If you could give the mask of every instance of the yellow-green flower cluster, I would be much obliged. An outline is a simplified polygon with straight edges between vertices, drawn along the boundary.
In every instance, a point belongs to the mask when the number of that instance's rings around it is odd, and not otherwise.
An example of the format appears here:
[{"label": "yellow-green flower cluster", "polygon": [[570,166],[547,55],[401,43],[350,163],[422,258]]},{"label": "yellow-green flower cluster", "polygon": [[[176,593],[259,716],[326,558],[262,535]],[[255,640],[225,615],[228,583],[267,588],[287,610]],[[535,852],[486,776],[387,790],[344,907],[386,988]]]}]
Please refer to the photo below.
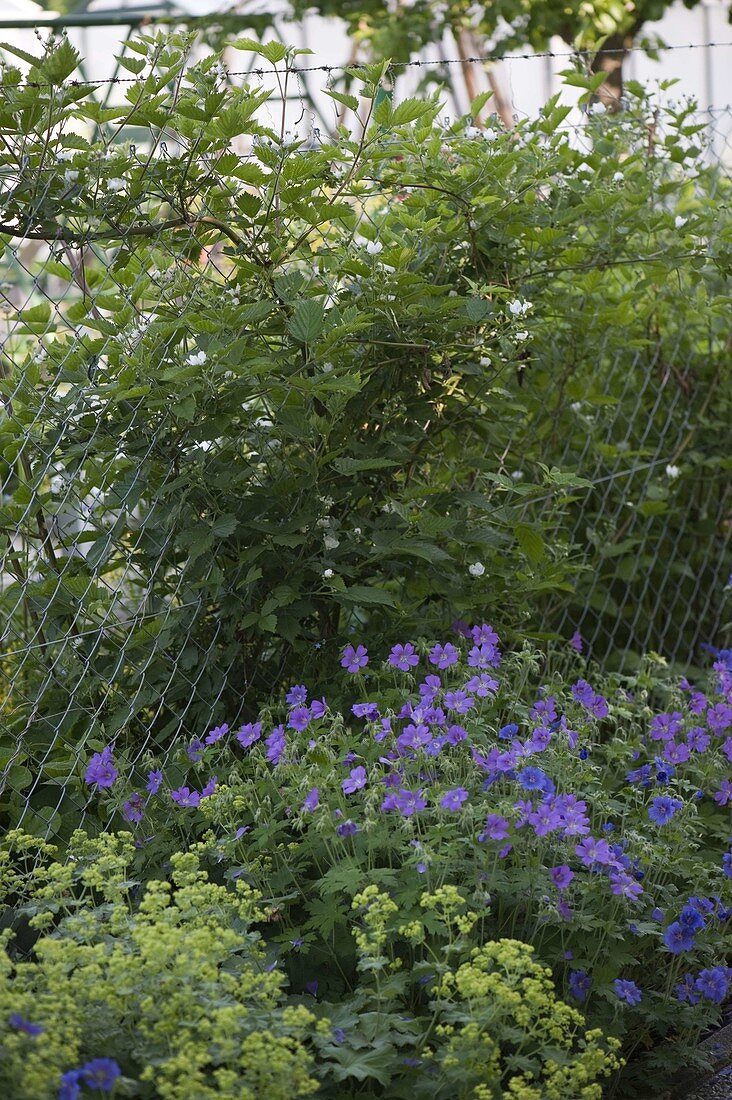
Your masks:
[{"label": "yellow-green flower cluster", "polygon": [[[136,904],[130,900],[129,865],[133,852],[128,836],[89,838],[78,833],[72,840],[68,862],[53,861],[48,851],[27,849],[38,862],[28,872],[5,874],[6,889],[22,884],[22,900],[35,911],[33,922],[40,931],[30,958],[18,961],[9,953],[10,937],[5,935],[0,963],[0,1081],[13,1100],[49,1100],[57,1095],[61,1074],[95,1057],[115,1057],[127,1077],[149,1085],[160,1100],[256,1100],[263,1096],[276,1100],[308,1096],[317,1089],[308,1042],[318,1027],[314,1015],[302,1006],[282,1008],[282,980],[276,972],[265,972],[259,936],[249,926],[266,918],[259,894],[241,881],[232,890],[209,881],[196,849],[172,855],[170,881],[149,881]],[[12,1024],[20,1018],[43,1030],[37,1035]]]},{"label": "yellow-green flower cluster", "polygon": [[[557,998],[550,970],[535,962],[531,945],[505,939],[473,949],[470,960],[443,974],[436,987],[437,1005],[454,1023],[438,1025],[437,1032],[444,1040],[440,1062],[445,1073],[470,1084],[472,1089],[458,1094],[485,1100],[501,1094],[514,1100],[601,1100],[602,1088],[599,1079],[614,1072],[621,1064],[617,1054],[620,1043],[611,1037],[604,1041],[600,1030],[585,1031],[583,1014]],[[510,1074],[506,1068],[515,1050],[517,1033],[522,1036],[521,1053],[526,1066],[520,1074]],[[561,1063],[550,1058],[550,1051],[562,1051]]]},{"label": "yellow-green flower cluster", "polygon": [[389,936],[389,923],[398,911],[398,907],[387,893],[379,890],[378,886],[371,884],[353,897],[352,910],[361,912],[361,919],[363,927],[355,929],[353,933],[359,953],[364,958],[374,959],[382,956]]}]

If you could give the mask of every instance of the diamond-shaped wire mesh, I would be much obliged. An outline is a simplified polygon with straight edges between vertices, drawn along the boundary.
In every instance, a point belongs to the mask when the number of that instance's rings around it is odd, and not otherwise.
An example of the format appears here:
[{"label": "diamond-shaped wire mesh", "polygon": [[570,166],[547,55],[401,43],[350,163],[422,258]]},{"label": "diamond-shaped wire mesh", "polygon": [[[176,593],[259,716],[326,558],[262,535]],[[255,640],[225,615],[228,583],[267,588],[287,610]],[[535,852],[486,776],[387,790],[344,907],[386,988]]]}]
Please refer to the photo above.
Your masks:
[{"label": "diamond-shaped wire mesh", "polygon": [[[265,681],[255,652],[243,652],[230,620],[237,610],[206,605],[206,583],[220,571],[212,540],[227,533],[225,514],[208,541],[192,537],[183,555],[178,520],[194,506],[216,517],[227,465],[245,460],[255,445],[262,465],[273,473],[279,461],[258,424],[277,412],[271,393],[250,411],[259,418],[233,439],[191,426],[183,453],[188,469],[181,478],[181,451],[170,446],[134,370],[135,353],[148,342],[158,348],[161,378],[185,414],[185,379],[166,367],[166,342],[185,345],[185,311],[207,295],[237,295],[226,255],[218,245],[203,249],[194,230],[179,226],[138,250],[135,240],[78,243],[15,239],[4,241],[2,338],[5,361],[18,362],[35,350],[25,370],[3,379],[0,551],[0,692],[5,724],[0,772],[13,819],[37,831],[53,831],[62,804],[84,820],[84,795],[71,793],[66,781],[88,753],[126,729],[134,746],[133,765],[178,737],[193,738],[223,718],[233,723],[245,715],[252,684],[260,696],[277,684],[277,670],[268,665]],[[700,642],[715,639],[720,611],[714,596],[730,572],[730,494],[727,473],[711,461],[725,446],[718,437],[708,441],[709,462],[697,462],[682,523],[667,524],[664,508],[638,510],[633,501],[653,498],[653,481],[698,443],[698,429],[716,386],[698,386],[691,367],[704,334],[694,325],[689,335],[678,331],[670,348],[659,341],[653,356],[598,345],[594,357],[609,401],[587,410],[571,398],[571,371],[551,385],[533,382],[530,370],[521,385],[543,385],[541,409],[529,430],[546,442],[546,462],[580,473],[593,487],[572,509],[554,537],[575,548],[579,567],[575,592],[538,603],[534,627],[565,636],[579,628],[595,656],[652,648],[684,663],[696,657]],[[167,147],[146,163],[151,183],[165,190]],[[562,447],[560,421],[568,415],[587,422],[581,446],[574,431]],[[124,393],[111,381],[112,350],[127,370],[129,385]],[[32,184],[32,201],[40,208],[51,175]],[[68,169],[68,188],[80,186],[73,169]],[[148,154],[133,148],[129,155],[139,164]],[[120,210],[120,221],[133,205],[131,197]],[[124,179],[114,183],[125,203]]]}]

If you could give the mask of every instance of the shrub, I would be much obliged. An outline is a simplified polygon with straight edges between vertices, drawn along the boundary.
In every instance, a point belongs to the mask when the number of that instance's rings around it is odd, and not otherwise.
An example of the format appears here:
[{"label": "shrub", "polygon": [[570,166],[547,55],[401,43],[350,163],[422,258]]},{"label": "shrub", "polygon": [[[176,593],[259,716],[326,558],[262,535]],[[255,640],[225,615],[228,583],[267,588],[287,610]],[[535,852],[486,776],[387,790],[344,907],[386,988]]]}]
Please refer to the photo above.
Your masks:
[{"label": "shrub", "polygon": [[[581,1007],[590,1028],[621,1038],[629,1065],[622,1078],[625,1091],[697,1058],[693,1042],[718,1016],[731,977],[721,948],[732,905],[729,823],[732,677],[723,652],[705,692],[676,678],[659,658],[648,659],[636,675],[601,678],[574,650],[539,652],[528,643],[502,657],[495,631],[487,624],[471,629],[457,624],[463,635],[448,642],[404,642],[382,663],[354,641],[341,656],[352,714],[338,714],[299,683],[240,730],[222,723],[160,762],[150,756],[139,773],[123,753],[98,755],[87,763],[86,782],[99,796],[101,821],[116,809],[136,830],[140,873],[150,874],[179,832],[206,850],[213,870],[232,882],[243,880],[277,906],[278,920],[267,932],[268,960],[286,968],[295,994],[314,987],[323,1012],[346,1034],[338,1054],[341,1063],[380,1079],[360,1062],[363,983],[378,976],[375,1012],[389,1012],[394,1034],[384,1038],[378,1065],[389,1067],[410,1041],[427,1089],[456,1057],[462,1066],[460,1029],[448,1035],[456,1050],[437,1052],[432,1032],[449,990],[460,990],[486,943],[509,938],[533,945],[539,966],[549,966],[562,994]],[[548,1071],[530,1060],[505,1063],[525,1075],[527,1091]],[[471,1025],[483,1030],[481,1005],[470,1003]],[[434,1006],[428,1008],[423,983],[434,981]],[[404,1037],[403,1016],[414,1017]],[[359,919],[354,949],[354,912]]]},{"label": "shrub", "polygon": [[[719,610],[706,599],[728,554],[722,509],[729,405],[725,284],[730,252],[723,211],[729,187],[706,163],[690,105],[661,113],[648,140],[655,104],[638,94],[622,119],[590,119],[582,143],[563,126],[567,110],[554,98],[538,120],[478,131],[470,117],[441,123],[438,100],[376,101],[386,66],[363,70],[364,132],[311,148],[271,129],[259,87],[223,87],[216,58],[189,65],[189,39],[133,41],[124,103],[101,108],[89,89],[68,82],[77,60],[68,43],[58,44],[24,79],[11,65],[3,70],[0,121],[20,165],[18,179],[3,193],[2,240],[10,253],[17,237],[39,241],[3,353],[2,468],[3,608],[10,622],[2,673],[8,685],[9,732],[2,759],[14,818],[32,787],[30,828],[57,828],[58,782],[73,771],[79,744],[103,743],[124,729],[135,746],[161,745],[207,724],[217,698],[230,715],[254,711],[284,675],[316,677],[320,658],[367,624],[372,645],[387,645],[466,613],[499,614],[506,631],[560,627],[567,604],[630,662],[640,637],[659,648],[687,623],[691,605],[702,636],[713,637]],[[261,63],[292,67],[294,57],[270,43]],[[574,586],[581,558],[593,566]]]}]

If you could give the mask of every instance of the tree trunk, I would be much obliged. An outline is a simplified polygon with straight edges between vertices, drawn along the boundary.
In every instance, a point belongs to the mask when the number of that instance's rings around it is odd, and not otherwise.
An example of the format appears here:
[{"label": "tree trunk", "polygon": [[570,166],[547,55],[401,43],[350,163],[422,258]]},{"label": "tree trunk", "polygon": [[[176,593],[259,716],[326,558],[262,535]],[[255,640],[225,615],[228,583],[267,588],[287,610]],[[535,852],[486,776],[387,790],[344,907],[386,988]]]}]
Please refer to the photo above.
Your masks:
[{"label": "tree trunk", "polygon": [[620,110],[622,106],[621,101],[623,93],[623,63],[633,43],[634,30],[623,33],[608,36],[602,47],[595,55],[591,64],[592,73],[603,72],[607,74],[606,79],[596,93],[596,101],[603,103],[608,111],[616,112]]}]

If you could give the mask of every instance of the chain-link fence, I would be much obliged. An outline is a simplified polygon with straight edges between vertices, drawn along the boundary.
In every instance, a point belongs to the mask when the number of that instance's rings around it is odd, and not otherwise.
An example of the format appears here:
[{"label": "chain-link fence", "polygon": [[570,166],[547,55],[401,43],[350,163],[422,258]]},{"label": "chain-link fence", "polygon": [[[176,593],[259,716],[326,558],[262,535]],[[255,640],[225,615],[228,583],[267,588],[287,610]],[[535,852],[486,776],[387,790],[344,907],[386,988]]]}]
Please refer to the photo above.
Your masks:
[{"label": "chain-link fence", "polygon": [[[95,113],[97,130],[110,132],[103,169],[89,185],[83,158],[89,131],[67,130],[50,163],[34,161],[33,129],[40,124],[28,100],[28,141],[19,130],[1,175],[0,227],[3,249],[0,447],[0,605],[0,692],[4,713],[0,758],[6,804],[36,829],[57,828],[59,810],[71,800],[77,817],[83,810],[83,787],[68,788],[84,754],[126,733],[130,766],[179,737],[195,737],[224,718],[234,724],[278,683],[293,648],[268,645],[268,620],[301,600],[286,573],[260,606],[244,614],[233,597],[261,578],[261,548],[251,547],[233,559],[226,545],[240,518],[221,504],[244,469],[248,497],[282,482],[287,503],[275,529],[262,518],[262,536],[282,547],[297,545],[302,495],[287,499],[287,472],[270,433],[273,421],[294,440],[302,411],[278,384],[268,388],[266,356],[246,347],[246,332],[267,314],[267,301],[240,300],[242,266],[259,245],[242,227],[255,210],[263,171],[247,153],[213,158],[156,119],[156,142],[117,143],[115,111]],[[600,661],[651,648],[682,663],[694,662],[703,643],[719,640],[720,594],[732,566],[729,467],[722,442],[728,399],[729,344],[719,340],[719,320],[699,314],[685,326],[622,346],[623,316],[610,314],[607,332],[599,328],[591,367],[560,319],[526,360],[500,381],[507,411],[529,396],[532,412],[522,429],[534,442],[530,463],[578,476],[584,487],[565,497],[560,516],[535,497],[521,506],[551,544],[563,547],[573,564],[561,584],[538,584],[526,628],[567,639],[577,629]],[[222,326],[242,333],[218,359],[206,383],[220,402],[209,408],[191,381],[207,357],[199,338],[217,334],[215,311],[188,330],[187,315],[217,302]],[[228,384],[235,402],[236,365],[244,356],[257,381],[225,429],[219,389]],[[263,290],[281,303],[312,276],[301,264]],[[521,443],[510,467],[510,441],[494,465],[497,476],[521,486]],[[638,256],[653,280],[674,279],[679,259]],[[288,324],[306,347],[313,318],[304,307]],[[354,199],[354,233],[373,230],[373,216]],[[164,114],[171,74],[148,92]],[[620,268],[598,264],[610,300]],[[182,161],[197,184],[184,198],[179,193]],[[562,374],[542,374],[542,356],[567,365]],[[593,389],[579,397],[577,378],[593,373]],[[136,363],[144,357],[155,376],[137,374]],[[213,123],[236,131],[240,115]],[[339,539],[324,520],[326,547]],[[299,169],[277,168],[294,185]]]}]

